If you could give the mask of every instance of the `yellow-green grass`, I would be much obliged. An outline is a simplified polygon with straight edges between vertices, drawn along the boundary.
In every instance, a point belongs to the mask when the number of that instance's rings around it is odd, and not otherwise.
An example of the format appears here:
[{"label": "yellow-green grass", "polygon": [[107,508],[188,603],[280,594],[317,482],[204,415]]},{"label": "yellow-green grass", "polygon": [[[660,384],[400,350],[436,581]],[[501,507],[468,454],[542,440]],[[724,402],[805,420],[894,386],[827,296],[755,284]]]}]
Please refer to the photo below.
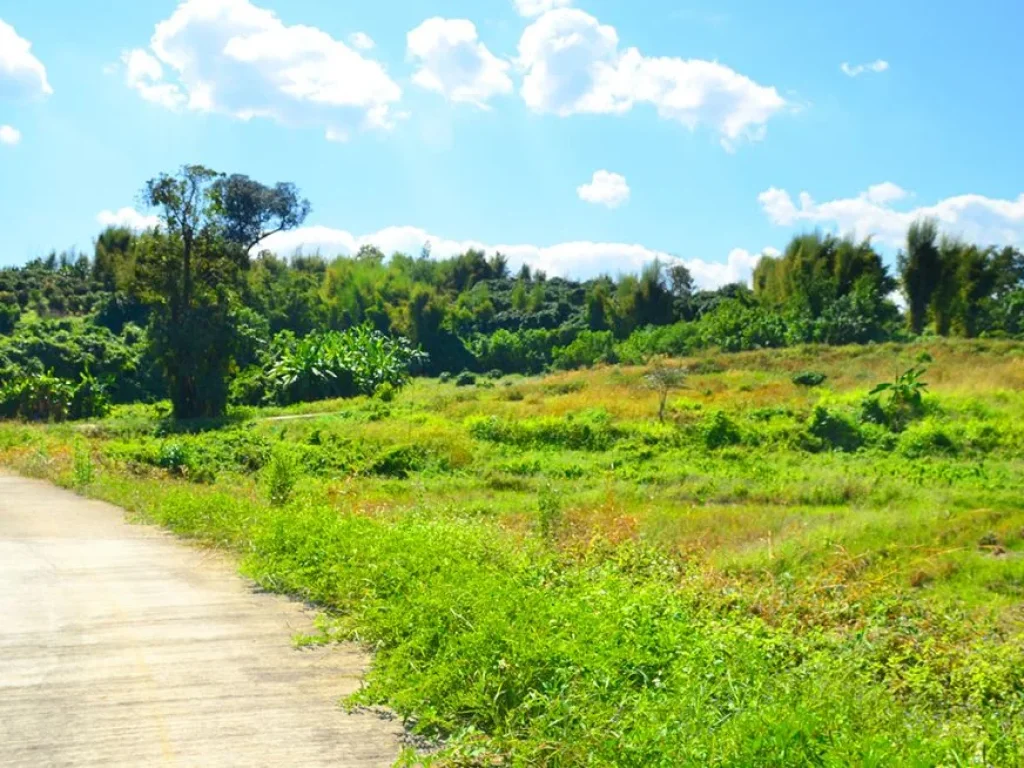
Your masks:
[{"label": "yellow-green grass", "polygon": [[[0,461],[117,502],[189,536],[238,550],[260,583],[317,601],[339,622],[332,633],[367,641],[379,651],[364,701],[391,704],[423,731],[450,739],[438,760],[481,765],[495,755],[512,764],[755,765],[1019,764],[1024,752],[1024,344],[986,340],[760,352],[678,361],[699,371],[670,396],[667,423],[657,423],[657,395],[643,387],[643,367],[616,367],[539,377],[511,377],[473,387],[417,379],[391,403],[360,399],[261,411],[247,409],[194,433],[158,419],[153,408],[129,407],[88,428],[0,424]],[[918,419],[900,433],[859,421],[861,403],[872,385],[922,363],[930,389]],[[856,432],[857,450],[831,450],[809,431],[817,408]],[[799,387],[791,377],[808,369],[828,375],[821,388]],[[267,503],[272,477],[291,494],[283,507]]]}]

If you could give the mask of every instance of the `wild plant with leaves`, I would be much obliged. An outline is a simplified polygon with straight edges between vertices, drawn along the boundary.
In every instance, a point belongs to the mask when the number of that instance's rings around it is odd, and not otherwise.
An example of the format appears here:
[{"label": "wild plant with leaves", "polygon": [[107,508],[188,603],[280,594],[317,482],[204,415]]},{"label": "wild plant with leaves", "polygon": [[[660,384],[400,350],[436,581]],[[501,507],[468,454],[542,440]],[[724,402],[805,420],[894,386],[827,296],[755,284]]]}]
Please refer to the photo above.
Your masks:
[{"label": "wild plant with leaves", "polygon": [[312,334],[297,340],[289,334],[283,334],[276,339],[267,375],[271,399],[284,403],[371,394],[384,384],[397,388],[407,383],[413,367],[426,361],[426,355],[402,337],[388,337],[366,324],[342,332],[332,331]]},{"label": "wild plant with leaves", "polygon": [[869,393],[868,398],[875,398],[885,395],[887,400],[885,410],[891,428],[898,431],[904,428],[911,421],[922,413],[924,403],[923,398],[929,385],[921,379],[928,370],[923,367],[911,367],[895,377],[894,381],[878,383]]}]

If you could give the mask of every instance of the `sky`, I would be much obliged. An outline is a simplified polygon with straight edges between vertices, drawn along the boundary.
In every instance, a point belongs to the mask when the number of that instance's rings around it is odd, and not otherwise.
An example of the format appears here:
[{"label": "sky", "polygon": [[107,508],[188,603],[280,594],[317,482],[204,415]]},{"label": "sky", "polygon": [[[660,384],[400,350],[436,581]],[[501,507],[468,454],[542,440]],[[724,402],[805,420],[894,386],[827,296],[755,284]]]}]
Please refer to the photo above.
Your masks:
[{"label": "sky", "polygon": [[137,194],[148,178],[193,162],[267,182],[295,181],[314,208],[302,229],[276,236],[263,244],[279,253],[351,253],[364,244],[416,254],[428,240],[436,257],[478,246],[556,274],[578,277],[633,271],[655,257],[684,260],[704,288],[747,279],[760,254],[782,249],[793,234],[818,229],[872,238],[891,261],[911,221],[934,216],[944,231],[988,244],[1024,244],[1024,60],[1019,53],[1024,7],[1018,0],[862,2],[687,0],[335,0],[104,0],[0,0],[0,265],[20,264],[57,248],[91,252],[93,239],[109,223],[143,228],[154,221]]}]

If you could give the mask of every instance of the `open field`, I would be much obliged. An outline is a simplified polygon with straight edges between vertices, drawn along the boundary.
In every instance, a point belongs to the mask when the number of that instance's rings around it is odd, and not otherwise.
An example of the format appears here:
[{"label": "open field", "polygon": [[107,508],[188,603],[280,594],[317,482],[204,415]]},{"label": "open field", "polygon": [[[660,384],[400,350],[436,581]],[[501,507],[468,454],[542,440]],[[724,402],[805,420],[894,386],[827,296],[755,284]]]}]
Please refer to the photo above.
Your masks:
[{"label": "open field", "polygon": [[[240,409],[221,422],[185,429],[157,417],[150,406],[125,406],[90,426],[0,424],[0,462],[116,503],[183,535],[239,553],[245,571],[267,588],[308,598],[326,610],[321,634],[305,642],[355,637],[377,651],[373,671],[353,703],[389,704],[418,732],[444,741],[436,760],[451,765],[1018,765],[1024,757],[1024,343],[1003,341],[932,341],[907,346],[811,347],[689,359],[685,387],[670,392],[665,423],[658,423],[658,395],[644,387],[644,367],[612,367],[540,377],[479,378],[473,387],[420,378],[389,400],[358,398],[283,409]],[[927,368],[924,403],[906,424],[880,424],[865,401],[869,389],[917,364]],[[808,370],[827,375],[820,387],[798,386],[792,376]],[[326,412],[293,421],[266,417]]]}]

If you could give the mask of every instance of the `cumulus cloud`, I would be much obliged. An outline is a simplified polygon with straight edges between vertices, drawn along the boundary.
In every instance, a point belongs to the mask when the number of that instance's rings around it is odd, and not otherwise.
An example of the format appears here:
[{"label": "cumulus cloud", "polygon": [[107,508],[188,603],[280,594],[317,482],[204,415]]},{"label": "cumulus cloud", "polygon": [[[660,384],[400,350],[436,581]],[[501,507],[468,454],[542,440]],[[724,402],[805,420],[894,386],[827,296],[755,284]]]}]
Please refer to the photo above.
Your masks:
[{"label": "cumulus cloud", "polygon": [[1015,200],[991,198],[976,194],[964,194],[943,199],[931,205],[920,206],[900,211],[893,204],[906,199],[910,193],[890,181],[870,187],[858,196],[818,203],[806,192],[801,192],[796,203],[787,191],[773,187],[760,194],[758,199],[764,211],[775,224],[788,226],[801,222],[832,225],[840,232],[852,233],[859,237],[873,237],[888,245],[897,246],[902,245],[909,225],[920,218],[934,218],[944,232],[977,242],[1005,245],[1018,245],[1024,242],[1024,193]]},{"label": "cumulus cloud", "polygon": [[857,77],[866,73],[881,73],[887,71],[890,65],[887,61],[879,59],[872,62],[863,64],[852,65],[847,62],[843,62],[840,67],[841,71],[849,77]]},{"label": "cumulus cloud", "polygon": [[0,125],[0,144],[9,145],[13,146],[19,143],[22,137],[21,132],[10,125]]},{"label": "cumulus cloud", "polygon": [[138,49],[123,53],[121,58],[125,71],[125,81],[128,86],[136,90],[144,99],[161,105],[169,109],[177,109],[185,105],[187,100],[185,95],[176,84],[163,82],[163,67],[156,58],[143,50]]},{"label": "cumulus cloud", "polygon": [[525,30],[519,44],[518,63],[525,73],[521,93],[527,105],[536,112],[566,116],[582,113],[622,114],[637,104],[652,104],[662,118],[677,121],[691,129],[707,124],[719,133],[723,146],[731,150],[740,139],[762,139],[768,120],[787,105],[774,87],[764,86],[718,62],[695,59],[644,56],[637,48],[620,49],[617,30],[581,10],[564,8],[547,12]]},{"label": "cumulus cloud", "polygon": [[492,96],[513,92],[513,82],[507,74],[511,64],[494,56],[484,44],[479,41],[476,27],[472,22],[462,19],[430,18],[407,34],[408,55],[420,66],[413,77],[413,82],[426,89],[442,94],[451,101],[471,103],[483,108]]},{"label": "cumulus cloud", "polygon": [[0,19],[0,97],[17,97],[45,95],[53,94],[53,90],[49,84],[45,67],[42,63],[31,51],[31,43],[18,35],[14,27]]},{"label": "cumulus cloud", "polygon": [[519,14],[524,17],[536,17],[555,9],[567,7],[571,4],[571,0],[514,0],[515,7]]},{"label": "cumulus cloud", "polygon": [[577,191],[581,200],[598,205],[603,205],[609,208],[617,208],[629,200],[631,191],[624,176],[604,170],[598,170],[593,175],[591,182],[578,187]]},{"label": "cumulus cloud", "polygon": [[376,45],[374,40],[370,36],[363,32],[355,32],[348,38],[351,45],[356,49],[365,51],[373,49]]},{"label": "cumulus cloud", "polygon": [[417,254],[429,242],[434,258],[446,258],[474,248],[488,253],[501,252],[507,256],[514,270],[524,263],[555,276],[564,276],[584,279],[607,273],[634,272],[656,258],[666,263],[685,263],[700,288],[713,288],[732,282],[749,283],[752,271],[760,256],[741,249],[733,249],[722,262],[680,258],[638,244],[578,241],[542,246],[531,244],[490,244],[474,240],[455,240],[436,236],[421,228],[406,226],[388,227],[372,234],[356,235],[348,231],[322,226],[311,226],[270,236],[260,247],[284,256],[290,256],[298,252],[319,253],[328,256],[355,254],[363,245],[373,245],[388,254],[398,252]]},{"label": "cumulus cloud", "polygon": [[160,224],[160,219],[154,215],[145,215],[130,207],[125,207],[116,211],[104,210],[97,215],[97,221],[104,227],[112,226],[129,228],[138,231],[142,231],[154,228]]},{"label": "cumulus cloud", "polygon": [[169,17],[157,24],[148,50],[137,49],[123,55],[127,82],[145,98],[168,107],[226,114],[239,119],[267,118],[289,125],[319,125],[337,134],[361,127],[386,128],[391,125],[390,106],[401,98],[401,90],[379,62],[369,59],[350,46],[315,27],[285,24],[271,11],[254,5],[248,0],[184,0]]}]

